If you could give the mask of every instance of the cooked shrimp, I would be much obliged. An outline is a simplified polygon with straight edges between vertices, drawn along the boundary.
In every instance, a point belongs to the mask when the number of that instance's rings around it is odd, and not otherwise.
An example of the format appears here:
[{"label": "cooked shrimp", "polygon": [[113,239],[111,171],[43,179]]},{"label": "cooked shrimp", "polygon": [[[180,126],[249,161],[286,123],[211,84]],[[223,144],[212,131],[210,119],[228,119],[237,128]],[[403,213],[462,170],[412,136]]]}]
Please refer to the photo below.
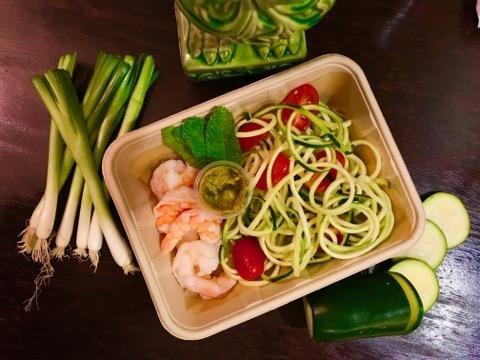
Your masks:
[{"label": "cooked shrimp", "polygon": [[198,170],[180,160],[169,160],[159,165],[154,171],[150,181],[150,187],[159,200],[169,191],[182,186],[192,187],[198,172]]},{"label": "cooked shrimp", "polygon": [[233,288],[237,281],[229,277],[225,273],[221,273],[218,277],[215,277],[208,279],[199,278],[196,285],[197,291],[203,299],[208,299],[215,298],[220,296],[226,293]]},{"label": "cooked shrimp", "polygon": [[180,213],[175,220],[171,223],[165,236],[161,242],[161,250],[166,253],[172,251],[183,238],[188,234],[192,232],[196,233],[201,240],[211,243],[215,243],[219,241],[220,237],[220,230],[221,218],[215,215],[206,212],[198,208],[194,208]]},{"label": "cooked shrimp", "polygon": [[159,232],[164,233],[168,232],[171,224],[175,221],[180,213],[185,210],[195,208],[198,206],[194,190],[191,188],[185,186],[181,186],[173,190],[168,191],[155,207],[153,211],[156,221],[156,225]]},{"label": "cooked shrimp", "polygon": [[224,273],[217,277],[211,277],[210,274],[217,269],[219,262],[218,258],[219,244],[213,244],[200,240],[183,243],[178,249],[177,253],[173,261],[172,270],[174,275],[182,287],[199,294],[206,299],[214,298],[222,295],[229,291],[236,283],[236,280],[230,278]]},{"label": "cooked shrimp", "polygon": [[180,215],[181,218],[189,219],[190,225],[193,230],[198,233],[200,239],[207,242],[214,243],[218,242],[220,239],[220,227],[222,219],[220,217],[197,208],[185,212]]}]

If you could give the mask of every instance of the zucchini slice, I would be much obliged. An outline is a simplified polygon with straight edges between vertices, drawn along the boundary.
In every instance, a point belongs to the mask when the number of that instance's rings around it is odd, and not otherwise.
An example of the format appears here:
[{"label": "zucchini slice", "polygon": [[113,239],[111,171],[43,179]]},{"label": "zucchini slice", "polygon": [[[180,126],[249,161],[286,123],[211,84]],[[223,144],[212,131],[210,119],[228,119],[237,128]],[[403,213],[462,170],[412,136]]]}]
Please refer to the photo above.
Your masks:
[{"label": "zucchini slice", "polygon": [[304,304],[307,326],[311,337],[318,341],[332,341],[354,339],[368,337],[405,334],[414,331],[419,325],[423,316],[423,308],[421,300],[413,285],[403,276],[399,274],[384,272],[365,275],[355,275],[304,297]]},{"label": "zucchini slice", "polygon": [[447,241],[445,236],[441,230],[436,224],[429,220],[426,220],[424,231],[417,243],[411,247],[392,258],[395,262],[397,262],[406,258],[412,258],[422,260],[428,264],[432,269],[436,269],[442,262],[446,256],[447,248]]},{"label": "zucchini slice", "polygon": [[407,279],[409,280],[419,295],[423,305],[424,311],[427,312],[433,305],[436,301],[439,295],[439,288],[440,288],[438,279],[433,269],[424,261],[416,259],[408,259],[400,262],[391,267],[389,271],[403,275]]},{"label": "zucchini slice", "polygon": [[470,219],[467,211],[462,201],[456,196],[452,194],[444,192],[439,192],[430,196],[423,201],[423,205],[427,219],[433,221],[442,231],[445,235],[449,249],[456,247],[466,240],[470,231]]}]

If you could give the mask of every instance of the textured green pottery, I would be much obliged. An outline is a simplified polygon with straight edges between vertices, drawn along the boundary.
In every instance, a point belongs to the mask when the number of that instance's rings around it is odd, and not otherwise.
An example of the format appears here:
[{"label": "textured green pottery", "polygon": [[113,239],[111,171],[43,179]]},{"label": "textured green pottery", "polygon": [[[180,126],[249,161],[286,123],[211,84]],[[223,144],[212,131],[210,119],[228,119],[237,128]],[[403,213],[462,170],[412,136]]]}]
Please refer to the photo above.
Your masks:
[{"label": "textured green pottery", "polygon": [[175,0],[175,8],[182,64],[186,73],[191,80],[198,81],[260,73],[283,67],[293,62],[301,60],[306,56],[307,50],[304,31],[316,24],[333,5],[336,0]]}]

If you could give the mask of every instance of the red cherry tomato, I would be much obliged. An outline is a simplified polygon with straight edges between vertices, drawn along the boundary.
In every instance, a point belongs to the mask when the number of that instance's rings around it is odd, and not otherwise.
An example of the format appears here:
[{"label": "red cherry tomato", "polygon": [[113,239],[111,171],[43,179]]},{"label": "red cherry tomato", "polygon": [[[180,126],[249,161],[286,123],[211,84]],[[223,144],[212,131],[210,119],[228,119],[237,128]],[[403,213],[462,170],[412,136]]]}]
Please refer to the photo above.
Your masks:
[{"label": "red cherry tomato", "polygon": [[[343,154],[339,151],[335,150],[336,161],[343,167],[345,166],[345,158]],[[335,180],[337,176],[337,170],[335,169],[330,169],[329,173],[328,173],[326,178],[327,178],[332,181],[331,182]],[[319,160],[323,158],[326,158],[326,152],[323,150],[315,154],[316,159]]]},{"label": "red cherry tomato", "polygon": [[336,243],[340,245],[343,244],[344,238],[343,234],[341,233],[337,230],[335,231],[337,238],[337,239]]},{"label": "red cherry tomato", "polygon": [[233,262],[236,269],[241,277],[246,280],[254,280],[260,277],[264,270],[264,266],[265,256],[259,244],[258,240],[254,237],[244,236],[237,241],[233,246],[232,255]]},{"label": "red cherry tomato", "polygon": [[[336,242],[334,242],[338,245],[344,245],[344,236],[340,231],[335,228],[331,226],[329,226],[329,229],[333,230],[336,235]],[[325,255],[325,253],[322,249],[321,247],[318,247],[316,254],[316,256],[321,257],[319,256]],[[325,233],[325,237],[331,241],[333,241],[330,235]]]},{"label": "red cherry tomato", "polygon": [[[280,153],[275,160],[272,167],[272,185],[275,185],[288,174],[290,161],[288,157],[284,153]],[[265,169],[256,185],[256,187],[260,189],[265,191],[268,189],[266,176],[267,174],[267,169]]]},{"label": "red cherry tomato", "polygon": [[[337,169],[330,169],[327,174],[316,189],[315,191],[317,194],[325,192],[329,185],[336,179],[337,175]],[[335,150],[336,161],[343,167],[345,166],[345,158],[343,154],[339,151]],[[315,154],[316,160],[321,160],[322,158],[326,158],[326,152],[323,150]],[[307,185],[309,189],[312,182],[319,177],[317,174],[314,174],[311,180]]]},{"label": "red cherry tomato", "polygon": [[[343,234],[338,230],[337,229],[332,227],[333,226],[329,226],[330,229],[335,233],[336,237],[336,244],[341,245],[343,244],[344,238]],[[333,241],[331,237],[327,234],[324,235],[330,240]]]},{"label": "red cherry tomato", "polygon": [[[260,135],[250,137],[246,137],[238,138],[239,143],[242,150],[244,152],[248,151],[263,140],[268,136],[268,132],[267,132]],[[249,132],[261,129],[262,125],[256,123],[250,122],[248,122],[241,126],[239,130],[243,132]]]},{"label": "red cherry tomato", "polygon": [[[308,104],[318,104],[319,100],[319,95],[315,88],[311,85],[307,83],[299,86],[291,91],[285,98],[282,102],[284,104],[291,105],[300,106]],[[303,115],[297,114],[296,118],[293,121],[292,126],[296,128],[301,131],[305,131],[310,125],[310,120]],[[289,109],[283,109],[282,112],[282,120],[285,125],[287,123],[293,111]]]}]

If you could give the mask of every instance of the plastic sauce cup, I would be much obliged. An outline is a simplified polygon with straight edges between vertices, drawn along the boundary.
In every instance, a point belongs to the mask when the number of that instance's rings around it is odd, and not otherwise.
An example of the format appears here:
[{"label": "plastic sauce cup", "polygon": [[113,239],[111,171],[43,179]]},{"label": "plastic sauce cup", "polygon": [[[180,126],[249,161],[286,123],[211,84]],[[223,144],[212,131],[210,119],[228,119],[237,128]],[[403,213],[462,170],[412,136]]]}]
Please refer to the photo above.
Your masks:
[{"label": "plastic sauce cup", "polygon": [[246,172],[241,166],[236,163],[229,161],[216,161],[203,168],[199,173],[196,178],[194,186],[198,194],[199,202],[204,209],[223,218],[233,217],[244,212],[249,203],[251,198],[251,189]]}]

